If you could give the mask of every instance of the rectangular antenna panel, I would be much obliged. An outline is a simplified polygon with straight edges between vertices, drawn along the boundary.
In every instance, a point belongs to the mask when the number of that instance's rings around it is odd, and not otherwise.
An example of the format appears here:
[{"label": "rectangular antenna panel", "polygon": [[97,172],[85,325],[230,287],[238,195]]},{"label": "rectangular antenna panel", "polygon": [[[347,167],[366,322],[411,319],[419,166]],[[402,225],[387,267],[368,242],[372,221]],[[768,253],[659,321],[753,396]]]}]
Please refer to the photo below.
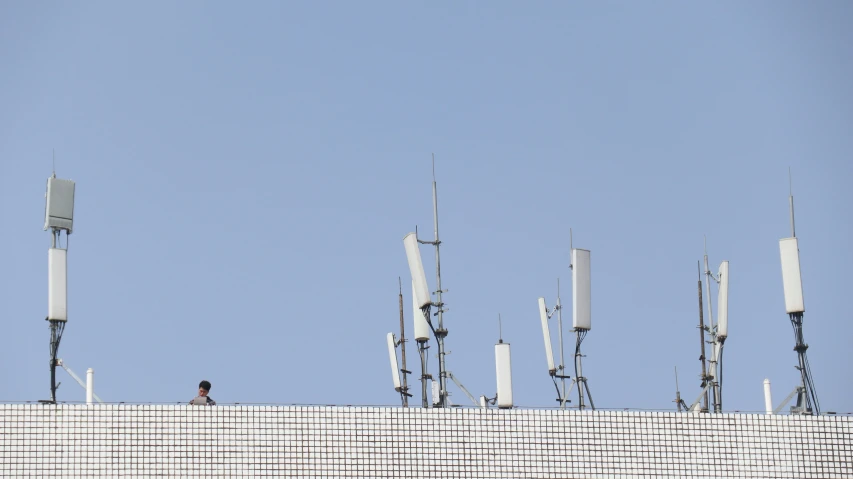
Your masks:
[{"label": "rectangular antenna panel", "polygon": [[804,313],[804,302],[801,278],[798,245],[798,241],[796,237],[780,239],[780,247],[782,270],[784,292],[786,309],[787,313]]},{"label": "rectangular antenna panel", "polygon": [[67,321],[67,250],[54,248],[49,248],[49,284],[48,315],[47,319],[53,321]]},{"label": "rectangular antenna panel", "polygon": [[413,319],[414,323],[415,339],[418,342],[429,341],[430,328],[424,316],[424,312],[418,307],[416,298],[415,285],[413,280],[412,285]]},{"label": "rectangular antenna panel", "polygon": [[573,280],[573,328],[581,330],[591,330],[591,286],[590,251],[581,249],[572,249],[572,260],[573,268],[572,272]]},{"label": "rectangular antenna panel", "polygon": [[73,214],[75,185],[74,181],[55,178],[51,177],[47,181],[45,220],[44,230],[51,228],[64,229],[70,234],[72,230],[73,222]]},{"label": "rectangular antenna panel", "polygon": [[511,368],[510,344],[506,343],[499,343],[495,345],[495,352],[497,383],[497,405],[501,408],[513,408]]},{"label": "rectangular antenna panel", "polygon": [[719,338],[723,338],[727,337],[727,323],[728,301],[729,275],[729,261],[723,261],[720,266],[718,274],[720,283],[719,285],[718,300],[717,335]]},{"label": "rectangular antenna panel", "polygon": [[440,386],[438,381],[431,380],[431,384],[432,400],[434,406],[440,404],[440,398],[441,400],[440,391]]},{"label": "rectangular antenna panel", "polygon": [[555,373],[556,369],[554,363],[548,320],[547,309],[544,298],[540,297],[538,300],[540,317],[541,321],[545,345],[545,350],[549,373]]},{"label": "rectangular antenna panel", "polygon": [[418,244],[416,233],[409,233],[403,239],[412,281],[414,282],[417,306],[421,308],[431,303],[431,299]]},{"label": "rectangular antenna panel", "polygon": [[396,347],[393,333],[387,333],[387,341],[389,354],[394,387],[397,392],[401,391],[401,386],[398,366],[396,352]]}]

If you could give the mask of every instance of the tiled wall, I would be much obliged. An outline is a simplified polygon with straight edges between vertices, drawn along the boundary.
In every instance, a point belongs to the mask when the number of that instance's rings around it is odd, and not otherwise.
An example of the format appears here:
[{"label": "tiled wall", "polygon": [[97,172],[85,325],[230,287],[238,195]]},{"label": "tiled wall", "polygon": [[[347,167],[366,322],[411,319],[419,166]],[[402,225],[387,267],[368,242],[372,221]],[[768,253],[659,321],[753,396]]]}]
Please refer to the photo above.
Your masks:
[{"label": "tiled wall", "polygon": [[4,477],[282,477],[505,478],[651,477],[826,478],[853,477],[853,418],[846,416],[813,417],[749,414],[695,415],[665,412],[570,411],[518,409],[507,410],[292,406],[71,405],[1,404],[0,409],[0,474]]}]

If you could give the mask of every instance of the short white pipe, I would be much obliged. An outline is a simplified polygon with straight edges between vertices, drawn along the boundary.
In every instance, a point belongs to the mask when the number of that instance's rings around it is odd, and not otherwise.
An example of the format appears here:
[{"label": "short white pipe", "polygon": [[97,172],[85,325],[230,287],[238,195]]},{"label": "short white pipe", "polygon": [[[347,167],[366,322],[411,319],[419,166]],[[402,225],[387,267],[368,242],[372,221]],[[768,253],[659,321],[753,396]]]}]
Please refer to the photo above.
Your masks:
[{"label": "short white pipe", "polygon": [[93,404],[94,388],[94,372],[92,368],[88,368],[87,372],[86,389],[86,404],[89,405]]},{"label": "short white pipe", "polygon": [[773,414],[773,410],[771,394],[771,383],[769,379],[764,379],[764,394],[766,414]]}]

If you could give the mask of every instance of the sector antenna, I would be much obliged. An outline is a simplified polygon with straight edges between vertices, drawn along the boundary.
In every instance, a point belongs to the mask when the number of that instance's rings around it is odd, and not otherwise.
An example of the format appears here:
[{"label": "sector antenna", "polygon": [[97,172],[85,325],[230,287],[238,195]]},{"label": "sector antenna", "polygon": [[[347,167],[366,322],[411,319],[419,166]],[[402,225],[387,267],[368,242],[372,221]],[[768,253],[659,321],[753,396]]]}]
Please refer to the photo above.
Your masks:
[{"label": "sector antenna", "polygon": [[[50,377],[50,399],[41,401],[56,404],[56,392],[58,385],[56,381],[56,367],[60,365],[58,353],[63,333],[68,320],[67,269],[68,238],[72,232],[73,226],[75,182],[71,180],[59,179],[54,172],[47,180],[45,199],[45,219],[44,230],[51,230],[51,243],[48,253],[48,311],[46,319],[49,323],[50,335],[49,359]],[[65,232],[65,244],[62,248],[62,232]]]}]

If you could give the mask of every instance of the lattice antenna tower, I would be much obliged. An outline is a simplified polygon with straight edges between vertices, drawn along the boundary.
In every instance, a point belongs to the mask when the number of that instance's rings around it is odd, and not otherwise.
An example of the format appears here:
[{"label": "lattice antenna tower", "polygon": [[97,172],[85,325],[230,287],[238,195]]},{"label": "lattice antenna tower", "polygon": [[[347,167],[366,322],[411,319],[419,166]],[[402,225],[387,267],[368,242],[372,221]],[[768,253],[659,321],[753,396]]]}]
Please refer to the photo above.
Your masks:
[{"label": "lattice antenna tower", "polygon": [[791,237],[779,240],[786,311],[794,330],[796,342],[794,349],[798,356],[798,366],[801,382],[773,412],[779,412],[796,394],[797,398],[797,404],[791,407],[791,414],[820,415],[820,409],[806,352],[809,346],[804,342],[802,329],[804,313],[804,301],[799,256],[798,239],[795,232],[794,209],[794,201],[792,191],[792,183],[789,170],[789,202]]},{"label": "lattice antenna tower", "polygon": [[[56,381],[56,368],[61,365],[58,356],[61,339],[68,319],[67,289],[67,263],[68,239],[73,229],[75,181],[56,178],[55,169],[47,181],[45,197],[45,218],[44,231],[51,231],[51,242],[48,254],[48,311],[46,319],[49,323],[50,335],[49,361],[51,398],[40,402],[55,404],[58,385]],[[65,246],[62,247],[62,232],[65,232]]]}]

